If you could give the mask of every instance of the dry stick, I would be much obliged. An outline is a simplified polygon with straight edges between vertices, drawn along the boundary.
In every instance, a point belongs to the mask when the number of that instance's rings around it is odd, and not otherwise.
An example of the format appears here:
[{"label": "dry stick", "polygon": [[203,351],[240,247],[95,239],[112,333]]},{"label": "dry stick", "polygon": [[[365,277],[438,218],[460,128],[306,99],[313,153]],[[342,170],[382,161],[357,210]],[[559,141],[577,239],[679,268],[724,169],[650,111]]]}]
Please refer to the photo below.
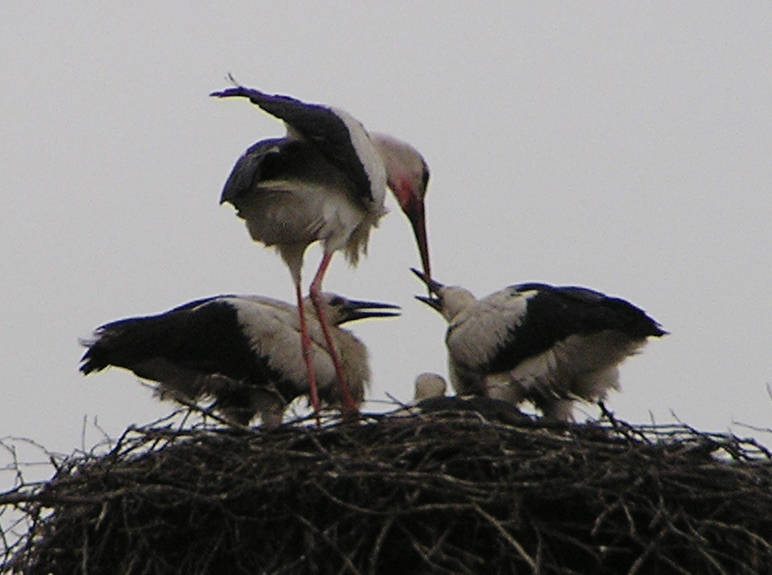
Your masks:
[{"label": "dry stick", "polygon": [[253,433],[255,433],[254,429],[248,426],[243,425],[226,419],[213,412],[213,410],[209,408],[203,408],[195,402],[188,399],[181,395],[175,394],[173,396],[174,401],[178,402],[192,410],[200,413],[230,427]]},{"label": "dry stick", "polygon": [[448,569],[453,575],[457,575],[458,571],[462,570],[470,575],[477,575],[480,569],[476,570],[471,566],[476,563],[479,564],[484,564],[484,559],[473,552],[468,552],[460,546],[443,540],[441,547],[435,544],[430,551],[431,555],[437,555],[438,559],[448,563],[452,563],[456,571]]},{"label": "dry stick", "polygon": [[330,461],[334,466],[337,472],[342,473],[338,459],[326,448],[320,443],[318,434],[319,428],[313,428],[301,427],[300,429],[304,432],[305,436],[311,441],[318,450],[319,453],[324,455],[328,461]]},{"label": "dry stick", "polygon": [[539,574],[539,566],[528,554],[525,550],[494,517],[483,510],[477,503],[473,503],[473,506],[476,512],[490,523],[521,556],[528,564],[531,568],[534,574]]},{"label": "dry stick", "polygon": [[327,534],[301,515],[293,512],[292,515],[314,532],[318,534],[330,547],[336,551],[338,555],[342,558],[350,570],[356,575],[362,575],[347,555],[343,552]]},{"label": "dry stick", "polygon": [[[689,518],[685,518],[687,527],[691,534],[694,542],[699,544],[697,547],[698,552],[720,573],[724,575],[728,575],[717,560],[708,552],[705,550],[710,548],[710,542],[698,531],[694,527],[688,519]],[[688,534],[684,534],[688,539]]]},{"label": "dry stick", "polygon": [[82,526],[83,544],[82,549],[81,570],[84,575],[88,575],[88,567],[89,551],[87,527],[84,522]]},{"label": "dry stick", "polygon": [[655,551],[658,557],[669,566],[675,570],[682,575],[693,575],[693,572],[683,568],[679,565],[673,560],[666,556],[661,553]]},{"label": "dry stick", "polygon": [[396,515],[392,514],[386,520],[382,526],[376,538],[374,546],[370,556],[368,570],[371,575],[375,575],[376,571],[376,563],[380,553],[382,544],[385,539],[388,532],[396,519]]},{"label": "dry stick", "polygon": [[[427,550],[426,546],[421,543],[412,532],[407,529],[404,525],[399,525],[400,530],[403,532],[410,542],[412,547],[416,551],[426,564],[442,571],[439,571],[453,575],[458,575],[459,571],[471,575],[476,575],[473,571],[464,564],[460,564],[458,560],[443,553],[441,548],[436,543],[432,548]],[[457,569],[453,570],[440,566],[432,559],[431,555],[439,555],[441,559],[450,560],[457,565]]]},{"label": "dry stick", "polygon": [[431,557],[438,553],[442,553],[442,548],[447,538],[450,534],[452,529],[452,525],[447,527],[441,536],[437,538],[436,542],[428,552],[427,556]]},{"label": "dry stick", "polygon": [[736,531],[744,535],[750,540],[752,540],[766,549],[768,553],[772,553],[772,545],[770,542],[756,534],[749,531],[745,528],[740,526],[726,524],[715,520],[705,519],[699,522],[705,525],[711,525],[729,531]]},{"label": "dry stick", "polygon": [[698,552],[706,558],[714,568],[715,568],[723,575],[729,575],[721,566],[719,562],[704,548],[698,548]]},{"label": "dry stick", "polygon": [[603,510],[596,518],[591,529],[590,534],[592,537],[596,537],[602,526],[606,518],[612,514],[615,510],[621,509],[622,503],[622,499],[618,498],[616,502],[613,503],[606,506]]},{"label": "dry stick", "polygon": [[659,532],[656,537],[649,542],[649,543],[633,564],[627,573],[627,575],[635,575],[643,565],[643,563],[655,550],[655,548],[665,536],[669,530],[670,525],[665,525]]},{"label": "dry stick", "polygon": [[537,550],[536,559],[537,565],[541,565],[543,557],[544,551],[544,540],[542,535],[542,531],[539,526],[535,526],[535,531],[537,539]]}]

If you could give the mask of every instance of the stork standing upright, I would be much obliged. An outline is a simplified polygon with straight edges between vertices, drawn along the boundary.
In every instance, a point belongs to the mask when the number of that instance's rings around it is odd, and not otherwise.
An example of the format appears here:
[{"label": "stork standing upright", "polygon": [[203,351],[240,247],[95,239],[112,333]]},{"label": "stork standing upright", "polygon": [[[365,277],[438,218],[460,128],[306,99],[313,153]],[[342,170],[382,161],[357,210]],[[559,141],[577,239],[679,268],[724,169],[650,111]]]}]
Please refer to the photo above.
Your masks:
[{"label": "stork standing upright", "polygon": [[608,389],[618,389],[618,365],[627,357],[639,351],[650,337],[660,337],[666,334],[659,324],[642,310],[624,300],[581,287],[557,287],[540,283],[528,283],[511,286],[478,300],[466,289],[455,286],[445,286],[414,269],[414,273],[427,285],[433,296],[415,296],[442,314],[449,324],[446,334],[451,384],[459,395],[473,394],[507,400],[517,405],[526,400],[532,402],[547,418],[570,421],[573,401],[578,399],[593,402],[602,401]]},{"label": "stork standing upright", "polygon": [[[267,428],[280,424],[285,407],[294,399],[309,392],[309,383],[304,359],[297,344],[300,327],[296,306],[262,296],[213,296],[190,302],[158,315],[124,319],[103,325],[95,331],[95,339],[83,343],[88,347],[82,359],[81,371],[86,374],[113,366],[130,370],[141,378],[159,382],[159,396],[194,402],[204,398],[214,398],[212,407],[231,421],[245,425],[259,412]],[[381,303],[352,300],[333,294],[323,294],[321,301],[327,317],[333,326],[331,336],[342,360],[342,367],[350,384],[355,406],[362,401],[370,375],[367,351],[363,343],[346,330],[336,327],[348,322],[369,317],[397,316],[396,306]],[[320,324],[311,313],[305,320],[314,354],[312,364],[322,401],[338,405],[342,400],[335,367],[326,347]]]},{"label": "stork standing upright", "polygon": [[224,186],[220,203],[231,202],[245,222],[252,239],[276,247],[289,269],[294,283],[301,327],[301,346],[307,367],[313,407],[318,412],[318,401],[303,307],[301,272],[304,252],[311,243],[323,241],[324,255],[308,291],[317,313],[340,380],[344,414],[351,415],[357,412],[329,333],[328,320],[321,305],[322,281],[334,252],[342,249],[351,264],[356,264],[360,254],[365,253],[370,231],[386,212],[384,205],[386,186],[390,188],[412,225],[425,275],[431,277],[424,205],[429,176],[428,168],[422,156],[408,144],[386,135],[368,133],[361,123],[344,111],[333,107],[306,103],[288,96],[272,95],[237,85],[211,95],[218,97],[244,97],[268,113],[284,121],[287,129],[287,137],[264,140],[253,144],[237,162]]}]

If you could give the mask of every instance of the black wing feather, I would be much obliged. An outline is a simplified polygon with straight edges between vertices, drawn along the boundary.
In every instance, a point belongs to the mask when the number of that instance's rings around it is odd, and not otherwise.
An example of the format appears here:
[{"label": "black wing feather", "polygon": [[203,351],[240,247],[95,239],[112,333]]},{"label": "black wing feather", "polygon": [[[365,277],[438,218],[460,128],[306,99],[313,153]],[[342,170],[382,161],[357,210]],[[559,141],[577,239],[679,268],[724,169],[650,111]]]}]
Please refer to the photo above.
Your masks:
[{"label": "black wing feather", "polygon": [[96,338],[89,346],[82,358],[81,371],[85,374],[112,366],[131,369],[139,363],[155,358],[161,358],[182,367],[208,374],[220,374],[237,381],[242,381],[255,385],[263,385],[281,380],[280,375],[269,368],[266,359],[255,354],[244,337],[238,324],[236,309],[220,296],[190,302],[160,315],[125,319],[107,324],[97,329]]},{"label": "black wing feather", "polygon": [[251,192],[259,181],[276,177],[282,170],[281,166],[283,162],[283,152],[288,141],[284,138],[279,138],[260,141],[253,145],[239,158],[225,183],[220,200],[221,204],[225,202],[237,203],[238,199]]},{"label": "black wing feather", "polygon": [[283,138],[260,141],[249,148],[238,160],[225,183],[219,203],[230,202],[238,206],[238,200],[254,191],[260,182],[270,180],[282,180],[322,184],[331,181],[329,161],[307,142]]},{"label": "black wing feather", "polygon": [[335,165],[350,179],[360,193],[372,198],[372,184],[352,142],[349,130],[343,120],[329,107],[317,104],[310,104],[288,96],[267,94],[257,90],[238,86],[210,94],[216,97],[244,97],[268,113],[280,119],[291,126],[307,140],[312,143]]},{"label": "black wing feather", "polygon": [[526,283],[510,287],[515,295],[530,291],[538,292],[528,299],[526,314],[521,324],[511,327],[509,336],[490,366],[495,372],[511,369],[527,358],[539,355],[557,343],[575,334],[588,335],[609,330],[618,330],[633,339],[644,339],[649,336],[659,337],[666,333],[659,324],[641,309],[620,298],[611,297],[590,289],[573,286],[557,287],[539,283]]}]

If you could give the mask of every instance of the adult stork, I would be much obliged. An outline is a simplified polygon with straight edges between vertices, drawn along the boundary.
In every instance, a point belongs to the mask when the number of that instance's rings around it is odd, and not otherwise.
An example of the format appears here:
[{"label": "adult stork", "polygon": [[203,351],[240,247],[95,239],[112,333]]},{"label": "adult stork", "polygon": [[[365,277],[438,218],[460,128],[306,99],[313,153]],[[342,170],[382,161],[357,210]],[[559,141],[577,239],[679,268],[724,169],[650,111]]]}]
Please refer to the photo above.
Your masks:
[{"label": "adult stork", "polygon": [[449,324],[446,334],[451,384],[459,395],[471,394],[507,400],[517,405],[526,400],[534,404],[548,419],[570,420],[574,400],[601,401],[609,389],[618,389],[619,363],[642,348],[650,337],[660,337],[666,334],[659,324],[641,309],[624,300],[582,287],[527,283],[510,286],[479,300],[468,290],[455,286],[445,286],[414,269],[414,273],[427,285],[432,296],[415,296],[442,314]]},{"label": "adult stork", "polygon": [[[93,340],[84,343],[88,348],[82,358],[81,371],[86,374],[113,366],[128,369],[141,378],[157,382],[160,397],[195,402],[207,398],[213,399],[212,407],[227,419],[246,426],[258,412],[267,428],[280,424],[286,406],[294,399],[309,392],[309,383],[304,359],[297,344],[300,328],[296,306],[266,297],[222,295],[189,302],[159,315],[123,319],[98,327]],[[333,294],[322,294],[321,302],[327,318],[334,327],[330,332],[349,383],[355,406],[361,402],[370,377],[369,362],[364,344],[348,331],[337,327],[360,318],[396,316],[396,306],[381,303],[352,300]],[[321,326],[312,312],[305,319],[313,351],[312,369],[319,388],[319,396],[324,403],[338,405],[342,402],[335,367],[326,346]]]},{"label": "adult stork", "polygon": [[338,374],[342,391],[344,415],[357,412],[331,339],[321,300],[323,278],[335,251],[342,250],[351,264],[356,264],[360,254],[365,253],[370,231],[386,212],[384,205],[386,186],[390,188],[412,225],[425,275],[431,277],[424,205],[429,176],[428,168],[423,158],[413,147],[390,136],[368,133],[359,121],[341,109],[323,105],[306,103],[288,96],[269,94],[238,85],[210,95],[222,98],[243,97],[286,124],[287,136],[257,142],[238,160],[224,186],[220,203],[231,202],[245,222],[252,239],[276,248],[289,268],[295,287],[301,326],[301,343],[310,382],[312,405],[318,411],[318,400],[311,362],[309,341],[304,321],[301,273],[304,252],[310,244],[321,240],[325,254],[309,287],[310,297],[319,317],[327,344]]}]

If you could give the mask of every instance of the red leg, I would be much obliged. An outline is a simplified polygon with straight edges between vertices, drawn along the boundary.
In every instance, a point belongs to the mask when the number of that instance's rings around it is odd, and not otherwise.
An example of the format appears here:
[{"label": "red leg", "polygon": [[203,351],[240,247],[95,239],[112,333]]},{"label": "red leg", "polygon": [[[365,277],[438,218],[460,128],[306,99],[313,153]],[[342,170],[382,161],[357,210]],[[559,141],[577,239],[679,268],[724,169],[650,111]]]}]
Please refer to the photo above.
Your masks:
[{"label": "red leg", "polygon": [[316,419],[317,427],[320,427],[320,422],[319,411],[320,407],[314,372],[312,362],[311,344],[305,317],[304,303],[301,291],[300,285],[296,283],[296,293],[297,303],[301,333],[301,346],[303,358],[306,366],[309,386],[309,390],[311,402]]},{"label": "red leg", "polygon": [[321,296],[321,288],[322,280],[331,260],[332,253],[325,252],[317,273],[310,286],[310,296],[316,310],[324,336],[326,344],[333,361],[341,391],[343,416],[350,417],[358,414],[358,408],[352,396],[348,385],[343,373],[340,361],[334,345],[322,305]]}]

